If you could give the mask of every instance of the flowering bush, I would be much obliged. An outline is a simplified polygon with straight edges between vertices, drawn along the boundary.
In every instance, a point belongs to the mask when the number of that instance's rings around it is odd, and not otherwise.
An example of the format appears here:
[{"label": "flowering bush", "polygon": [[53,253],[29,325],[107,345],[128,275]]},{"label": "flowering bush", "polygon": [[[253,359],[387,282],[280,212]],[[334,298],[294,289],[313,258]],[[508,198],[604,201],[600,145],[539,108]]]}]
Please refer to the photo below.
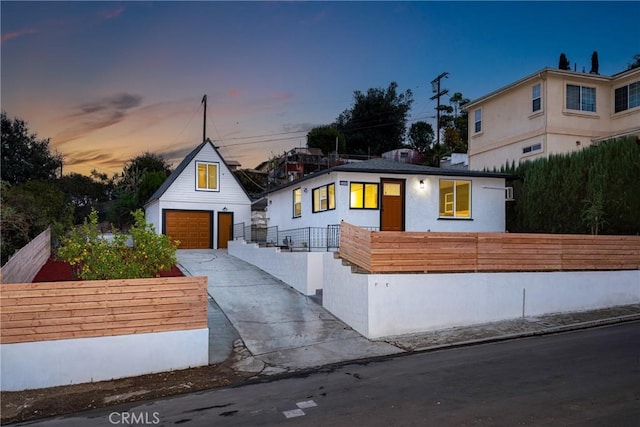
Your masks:
[{"label": "flowering bush", "polygon": [[[125,234],[114,231],[111,242],[102,236],[98,228],[98,213],[93,209],[91,213],[85,220],[82,226],[72,230],[68,237],[62,238],[61,245],[58,251],[58,257],[71,265],[75,276],[85,280],[136,278],[157,277],[160,271],[171,269],[178,262],[175,255],[179,242],[171,240],[168,236],[156,234],[153,225],[146,223],[143,212],[139,209],[133,213],[135,223],[130,230],[130,235]],[[133,240],[133,248],[126,245],[130,236]]]}]

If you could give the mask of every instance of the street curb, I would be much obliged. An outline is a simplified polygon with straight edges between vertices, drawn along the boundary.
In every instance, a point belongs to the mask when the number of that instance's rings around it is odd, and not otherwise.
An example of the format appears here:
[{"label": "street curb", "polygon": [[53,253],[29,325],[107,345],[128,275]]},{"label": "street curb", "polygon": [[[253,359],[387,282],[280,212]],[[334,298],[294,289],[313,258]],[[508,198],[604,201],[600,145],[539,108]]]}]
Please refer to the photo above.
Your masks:
[{"label": "street curb", "polygon": [[405,351],[408,353],[428,352],[461,347],[505,341],[514,339],[546,335],[574,331],[591,328],[635,321],[640,320],[640,314],[634,314],[577,323],[540,329],[533,331],[510,334],[464,341],[446,344],[416,348],[416,349]]}]

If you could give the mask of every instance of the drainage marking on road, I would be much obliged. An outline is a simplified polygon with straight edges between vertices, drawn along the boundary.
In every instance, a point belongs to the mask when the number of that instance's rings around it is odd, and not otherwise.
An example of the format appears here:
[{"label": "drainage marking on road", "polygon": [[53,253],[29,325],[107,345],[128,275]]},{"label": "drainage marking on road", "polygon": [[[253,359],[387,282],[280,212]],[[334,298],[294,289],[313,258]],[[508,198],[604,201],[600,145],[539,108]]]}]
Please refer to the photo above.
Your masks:
[{"label": "drainage marking on road", "polygon": [[295,410],[283,411],[283,413],[286,418],[292,418],[307,415],[300,409],[293,409]]},{"label": "drainage marking on road", "polygon": [[296,406],[298,406],[298,408],[303,409],[314,407],[318,406],[317,405],[313,400],[307,400],[309,401],[305,401],[296,403]]},{"label": "drainage marking on road", "polygon": [[297,402],[296,405],[298,409],[282,411],[286,418],[291,418],[298,417],[306,415],[306,414],[302,409],[312,408],[318,406],[316,402],[312,400]]}]

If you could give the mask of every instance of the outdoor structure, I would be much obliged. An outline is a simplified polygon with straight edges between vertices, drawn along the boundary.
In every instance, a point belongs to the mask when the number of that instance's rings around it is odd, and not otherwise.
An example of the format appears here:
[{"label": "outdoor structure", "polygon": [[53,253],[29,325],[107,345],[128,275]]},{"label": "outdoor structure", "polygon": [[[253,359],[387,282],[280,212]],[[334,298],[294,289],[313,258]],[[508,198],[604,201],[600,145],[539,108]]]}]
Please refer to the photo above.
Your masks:
[{"label": "outdoor structure", "polygon": [[[85,280],[31,283],[34,275],[31,268],[9,268],[5,277],[5,264],[0,301],[1,312],[0,331],[0,377],[2,391],[15,391],[105,380],[199,366],[208,365],[209,333],[207,318],[207,277],[200,276],[105,280]],[[35,266],[36,273],[45,263],[51,253],[50,229],[47,229],[18,252],[11,260],[30,267]]]},{"label": "outdoor structure", "polygon": [[3,309],[0,329],[1,373],[2,390],[13,391],[105,380],[205,365],[208,363],[207,277],[170,277],[162,278],[4,284],[0,299]]},{"label": "outdoor structure", "polygon": [[157,231],[180,241],[180,249],[208,248],[226,248],[228,241],[233,239],[233,224],[237,222],[251,222],[251,200],[212,142],[208,138],[187,155],[174,171],[151,197],[144,207],[147,222],[153,224]]},{"label": "outdoor structure", "polygon": [[385,159],[393,160],[397,162],[409,163],[416,164],[420,164],[422,160],[420,153],[416,150],[409,148],[401,148],[382,153],[381,157]]},{"label": "outdoor structure", "polygon": [[[505,204],[507,192],[505,181],[509,175],[463,170],[450,170],[398,162],[378,158],[356,163],[342,165],[304,177],[273,190],[267,194],[268,228],[277,227],[279,231],[338,225],[342,221],[385,231],[466,231],[505,232]],[[273,241],[277,246],[296,246],[296,237],[294,231],[290,235],[294,242]]]},{"label": "outdoor structure", "polygon": [[469,169],[478,170],[493,170],[510,163],[578,150],[603,140],[632,135],[640,136],[640,68],[631,69],[611,76],[606,76],[549,68],[545,68],[522,79],[470,102],[464,106],[469,115],[468,138]]},{"label": "outdoor structure", "polygon": [[640,236],[604,236],[500,233],[398,232],[372,231],[343,222],[340,227],[340,255],[329,252],[289,252],[276,248],[263,248],[256,244],[237,240],[229,243],[229,254],[258,266],[306,295],[312,295],[322,288],[322,306],[369,339],[548,314],[596,309],[640,303]]}]

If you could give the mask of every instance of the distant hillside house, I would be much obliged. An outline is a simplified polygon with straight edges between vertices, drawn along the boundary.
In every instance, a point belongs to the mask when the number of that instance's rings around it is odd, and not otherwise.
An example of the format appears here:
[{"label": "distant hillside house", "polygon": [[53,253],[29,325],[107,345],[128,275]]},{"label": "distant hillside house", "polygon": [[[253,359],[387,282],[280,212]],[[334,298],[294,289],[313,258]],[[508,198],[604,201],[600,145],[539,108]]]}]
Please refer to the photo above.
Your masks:
[{"label": "distant hillside house", "polygon": [[465,105],[469,120],[469,168],[476,170],[499,168],[508,163],[543,157],[558,153],[566,153],[584,148],[605,139],[635,135],[640,135],[640,68],[631,69],[611,76],[604,76],[549,68],[545,68],[520,80],[477,99]]},{"label": "distant hillside house", "polygon": [[382,153],[381,157],[386,159],[393,160],[399,162],[415,164],[421,164],[422,160],[420,153],[416,150],[409,148],[401,148]]},{"label": "distant hillside house", "polygon": [[233,224],[240,223],[251,224],[251,200],[212,142],[208,139],[190,152],[163,184],[151,197],[144,207],[147,222],[152,223],[157,231],[180,241],[180,248],[185,249],[210,248],[226,248],[228,241],[233,239]]}]

